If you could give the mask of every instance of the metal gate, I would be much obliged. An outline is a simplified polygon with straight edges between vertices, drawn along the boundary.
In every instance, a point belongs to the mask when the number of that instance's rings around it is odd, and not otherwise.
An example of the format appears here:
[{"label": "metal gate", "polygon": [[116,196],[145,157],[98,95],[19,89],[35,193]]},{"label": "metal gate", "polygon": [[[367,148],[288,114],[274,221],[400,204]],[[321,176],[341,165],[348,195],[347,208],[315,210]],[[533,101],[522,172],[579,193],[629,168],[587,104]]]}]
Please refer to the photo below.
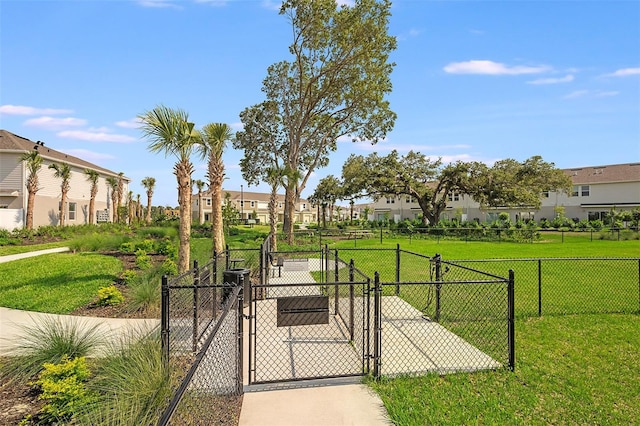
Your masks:
[{"label": "metal gate", "polygon": [[331,259],[331,266],[325,255],[287,258],[286,254],[270,253],[265,280],[258,284],[252,284],[249,308],[249,384],[276,382],[365,375],[370,371],[370,345],[369,308],[372,302],[370,298],[370,280],[356,270],[352,264],[347,264],[337,259]]}]

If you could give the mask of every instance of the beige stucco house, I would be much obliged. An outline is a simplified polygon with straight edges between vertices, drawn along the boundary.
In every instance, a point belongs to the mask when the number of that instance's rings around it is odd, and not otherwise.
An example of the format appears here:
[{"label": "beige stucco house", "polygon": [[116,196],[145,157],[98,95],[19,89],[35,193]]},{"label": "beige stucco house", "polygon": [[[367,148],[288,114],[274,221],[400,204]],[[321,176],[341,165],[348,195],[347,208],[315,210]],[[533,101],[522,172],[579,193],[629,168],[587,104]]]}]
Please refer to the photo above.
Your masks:
[{"label": "beige stucco house", "polygon": [[[40,190],[36,193],[34,205],[34,227],[46,225],[57,225],[59,221],[59,207],[61,196],[61,180],[54,177],[54,171],[48,168],[51,163],[68,163],[71,169],[70,187],[65,212],[65,225],[89,224],[90,185],[83,170],[90,169],[99,172],[98,191],[95,202],[96,222],[110,221],[112,216],[110,190],[106,182],[108,176],[118,177],[118,173],[114,172],[73,156],[55,150],[41,142],[35,142],[5,130],[0,130],[0,228],[11,230],[23,227],[26,222],[26,216],[28,195],[26,184],[28,173],[26,166],[20,159],[24,153],[37,149],[43,159],[43,163],[38,173]],[[128,193],[129,179],[125,177],[123,194]]]},{"label": "beige stucco house", "polygon": [[[446,211],[442,215],[441,219],[449,219],[458,218],[464,221],[476,220],[481,222],[494,221],[502,211],[508,213],[511,220],[530,219],[538,220],[545,218],[551,220],[556,216],[559,207],[563,209],[565,217],[583,220],[602,219],[604,215],[613,209],[617,211],[634,209],[640,207],[640,163],[621,164],[563,169],[571,178],[574,184],[572,194],[567,194],[551,192],[543,194],[541,209],[521,208],[502,208],[480,209],[480,205],[465,194],[449,194]],[[383,197],[369,205],[369,220],[382,220],[386,218],[396,221],[407,219],[413,220],[422,214],[417,202],[408,196],[399,196],[395,197]],[[364,206],[360,205],[358,211],[363,212]]]},{"label": "beige stucco house", "polygon": [[[223,204],[226,195],[228,192],[231,201],[240,214],[241,220],[256,218],[258,222],[264,224],[268,223],[268,206],[270,195],[265,193],[242,191],[232,191],[223,189]],[[306,199],[300,199],[296,206],[294,218],[294,222],[299,223],[311,223],[317,221],[317,212]],[[206,191],[202,195],[203,203],[203,218],[206,223],[211,221],[212,202],[210,192]],[[278,221],[281,223],[284,219],[284,195],[278,194],[277,199]],[[199,208],[198,203],[198,193],[192,195],[192,216],[194,221],[198,221]]]}]

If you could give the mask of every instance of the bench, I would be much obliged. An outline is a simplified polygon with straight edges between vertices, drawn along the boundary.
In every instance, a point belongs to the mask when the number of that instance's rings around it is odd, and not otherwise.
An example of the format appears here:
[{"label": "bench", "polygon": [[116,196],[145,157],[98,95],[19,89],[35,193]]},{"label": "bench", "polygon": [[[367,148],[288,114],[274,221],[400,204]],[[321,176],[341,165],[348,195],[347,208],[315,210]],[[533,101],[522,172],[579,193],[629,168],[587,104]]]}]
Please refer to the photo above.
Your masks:
[{"label": "bench", "polygon": [[278,270],[278,277],[281,277],[281,272],[282,268],[284,265],[284,257],[277,257],[276,261],[274,264],[274,260],[272,255],[269,255],[270,259],[271,271],[271,277],[275,277],[275,273],[276,267]]}]

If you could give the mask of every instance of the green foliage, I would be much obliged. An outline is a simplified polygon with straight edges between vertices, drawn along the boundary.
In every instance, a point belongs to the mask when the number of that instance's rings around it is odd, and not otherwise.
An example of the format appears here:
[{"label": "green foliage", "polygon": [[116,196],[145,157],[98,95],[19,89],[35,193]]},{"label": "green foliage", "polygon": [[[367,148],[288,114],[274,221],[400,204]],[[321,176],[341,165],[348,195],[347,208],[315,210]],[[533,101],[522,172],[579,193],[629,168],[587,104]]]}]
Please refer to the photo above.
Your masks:
[{"label": "green foliage", "polygon": [[137,249],[135,253],[136,257],[135,264],[136,262],[136,266],[142,270],[146,270],[152,267],[152,261],[150,256],[148,256],[146,251],[141,249]]},{"label": "green foliage", "polygon": [[122,281],[126,284],[130,284],[137,278],[138,274],[136,271],[130,269],[124,271],[121,276]]},{"label": "green foliage", "polygon": [[178,248],[168,239],[164,239],[156,243],[156,253],[165,255],[174,260],[177,260]]},{"label": "green foliage", "polygon": [[90,325],[80,319],[71,320],[67,318],[44,316],[36,323],[21,327],[20,332],[20,338],[16,340],[17,346],[15,352],[2,367],[2,377],[9,377],[19,380],[27,379],[37,374],[45,363],[57,364],[61,362],[65,356],[73,358],[86,356],[104,341],[98,325]]},{"label": "green foliage", "polygon": [[155,243],[154,240],[150,239],[145,239],[142,241],[137,243],[136,246],[136,250],[142,250],[148,253],[153,252]]},{"label": "green foliage", "polygon": [[126,253],[134,253],[136,246],[134,242],[130,241],[122,244],[121,243],[120,250],[121,252]]},{"label": "green foliage", "polygon": [[170,276],[174,276],[178,274],[178,269],[176,263],[172,260],[168,258],[162,263],[161,270],[163,274]]},{"label": "green foliage", "polygon": [[111,306],[120,304],[124,301],[124,297],[114,284],[107,287],[103,287],[98,290],[98,298],[96,304],[99,306]]},{"label": "green foliage", "polygon": [[46,401],[40,412],[41,419],[47,423],[54,423],[69,420],[77,413],[96,400],[96,396],[89,392],[86,386],[86,382],[90,375],[84,356],[71,359],[65,355],[60,363],[45,363],[37,381],[33,382],[42,392],[39,398]]}]

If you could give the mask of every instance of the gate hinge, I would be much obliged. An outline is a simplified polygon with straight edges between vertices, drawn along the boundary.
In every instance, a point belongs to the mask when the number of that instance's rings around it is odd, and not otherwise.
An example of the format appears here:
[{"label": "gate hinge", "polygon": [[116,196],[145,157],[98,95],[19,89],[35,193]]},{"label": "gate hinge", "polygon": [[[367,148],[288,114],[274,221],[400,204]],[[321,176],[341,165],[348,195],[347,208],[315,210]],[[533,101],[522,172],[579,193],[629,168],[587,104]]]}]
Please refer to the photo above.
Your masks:
[{"label": "gate hinge", "polygon": [[253,315],[244,315],[243,313],[243,318],[247,320],[254,319],[255,317],[255,315],[251,316]]}]

